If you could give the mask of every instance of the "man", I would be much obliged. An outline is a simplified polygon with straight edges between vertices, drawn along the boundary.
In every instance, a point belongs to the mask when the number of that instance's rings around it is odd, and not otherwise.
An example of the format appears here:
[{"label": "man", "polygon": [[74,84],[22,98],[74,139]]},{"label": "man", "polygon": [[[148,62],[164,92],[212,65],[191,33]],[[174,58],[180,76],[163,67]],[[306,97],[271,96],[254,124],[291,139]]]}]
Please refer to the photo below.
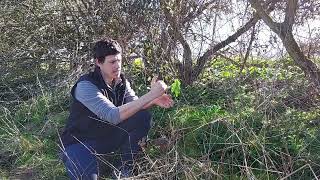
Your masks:
[{"label": "man", "polygon": [[131,88],[129,83],[121,72],[121,59],[122,52],[121,48],[117,42],[111,39],[106,38],[97,42],[93,49],[93,53],[96,65],[95,70],[81,77],[73,87],[71,91],[73,101],[70,108],[70,115],[67,123],[61,138],[62,140],[63,160],[67,170],[68,176],[72,179],[97,179],[99,175],[98,159],[97,154],[103,154],[112,152],[119,149],[121,153],[121,164],[117,167],[122,177],[127,177],[131,175],[134,157],[141,149],[138,142],[146,136],[150,128],[151,115],[146,109],[153,105],[157,105],[164,108],[168,108],[173,106],[173,101],[169,95],[165,94],[168,87],[163,81],[158,81],[154,78],[151,84],[151,88],[149,92],[139,98],[135,94]]}]

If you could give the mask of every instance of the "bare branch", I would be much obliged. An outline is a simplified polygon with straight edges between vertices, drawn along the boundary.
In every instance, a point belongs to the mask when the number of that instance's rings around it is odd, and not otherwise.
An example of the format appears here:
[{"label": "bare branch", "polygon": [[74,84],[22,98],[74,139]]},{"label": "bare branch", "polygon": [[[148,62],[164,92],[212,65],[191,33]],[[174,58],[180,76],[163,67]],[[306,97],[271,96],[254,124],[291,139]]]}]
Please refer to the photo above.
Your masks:
[{"label": "bare branch", "polygon": [[169,31],[170,34],[178,40],[183,47],[183,59],[185,70],[184,69],[185,77],[189,77],[191,76],[192,64],[192,54],[191,49],[188,43],[184,37],[180,30],[180,25],[176,18],[174,17],[166,6],[166,5],[165,1],[164,4],[161,5],[162,10],[163,9],[165,16],[169,23],[172,28],[172,31]]},{"label": "bare branch", "polygon": [[288,0],[286,10],[285,19],[283,23],[285,27],[289,30],[289,29],[292,30],[292,27],[294,23],[295,19],[296,12],[298,4],[298,0]]},{"label": "bare branch", "polygon": [[190,21],[191,20],[197,17],[203,13],[203,11],[204,11],[208,8],[215,2],[217,1],[215,0],[211,0],[213,1],[210,1],[202,5],[195,11],[191,12],[183,19],[181,23],[183,24]]},{"label": "bare branch", "polygon": [[276,22],[275,23],[272,19],[264,9],[261,4],[258,0],[249,0],[249,1],[251,5],[256,11],[256,12],[260,17],[272,30],[276,32],[280,32],[280,24]]},{"label": "bare branch", "polygon": [[[233,34],[223,41],[210,48],[199,58],[197,60],[195,68],[193,72],[193,78],[197,78],[207,61],[211,59],[216,52],[217,52],[229,44],[236,41],[237,38],[247,31],[257,23],[260,18],[260,14],[256,13],[255,13],[251,19],[243,26],[239,29]],[[266,2],[266,6],[269,5],[271,5],[267,8],[267,12],[263,10],[267,17],[268,16],[269,17],[272,23],[274,23],[267,13],[268,13],[273,10],[273,7],[277,0],[268,0],[270,1]],[[262,9],[263,9],[261,5],[259,4],[258,4],[261,8]],[[257,1],[255,0],[250,0],[253,1]],[[281,26],[279,25],[278,25],[279,27]]]},{"label": "bare branch", "polygon": [[248,57],[249,57],[252,45],[253,42],[255,37],[255,28],[254,26],[251,33],[251,37],[249,43],[249,44],[246,51],[245,58],[244,56],[242,67],[241,65],[239,73],[241,74],[246,64]]},{"label": "bare branch", "polygon": [[195,66],[194,76],[192,76],[196,78],[199,75],[205,64],[208,60],[212,58],[215,53],[229,44],[236,41],[237,38],[247,31],[256,24],[259,19],[260,18],[256,15],[248,21],[244,26],[239,29],[233,34],[223,41],[222,41],[209,49],[199,58],[197,59],[196,68]]},{"label": "bare branch", "polygon": [[288,0],[287,5],[285,18],[284,22],[280,24],[273,21],[263,9],[260,3],[256,0],[248,0],[252,6],[270,29],[278,35],[282,41],[285,48],[288,53],[294,61],[296,65],[300,67],[309,78],[312,83],[320,90],[320,71],[316,64],[310,60],[305,57],[294,37],[292,33],[292,27],[294,23],[294,17],[296,12],[297,6],[297,0]]}]

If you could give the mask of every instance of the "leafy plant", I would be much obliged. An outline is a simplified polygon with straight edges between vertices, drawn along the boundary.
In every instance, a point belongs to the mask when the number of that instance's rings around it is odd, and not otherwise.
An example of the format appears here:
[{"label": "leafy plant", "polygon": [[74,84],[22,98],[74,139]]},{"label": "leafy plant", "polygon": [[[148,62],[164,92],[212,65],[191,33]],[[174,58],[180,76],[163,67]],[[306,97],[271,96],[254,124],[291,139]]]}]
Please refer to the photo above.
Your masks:
[{"label": "leafy plant", "polygon": [[175,95],[173,96],[178,97],[180,95],[181,91],[181,82],[177,79],[175,79],[173,84],[171,86],[171,92]]},{"label": "leafy plant", "polygon": [[139,68],[140,69],[144,67],[144,66],[142,58],[137,58],[133,60],[133,64],[135,68]]}]

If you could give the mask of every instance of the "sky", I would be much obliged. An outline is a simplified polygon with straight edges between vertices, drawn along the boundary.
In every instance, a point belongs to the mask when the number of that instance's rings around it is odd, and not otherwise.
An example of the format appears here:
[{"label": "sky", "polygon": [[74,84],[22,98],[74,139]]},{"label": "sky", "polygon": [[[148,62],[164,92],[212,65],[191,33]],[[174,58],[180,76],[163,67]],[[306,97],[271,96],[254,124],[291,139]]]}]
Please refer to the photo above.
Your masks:
[{"label": "sky", "polygon": [[[253,11],[250,6],[246,7],[243,1],[233,0],[232,4],[234,5],[231,10],[233,11],[232,15],[224,14],[220,14],[217,18],[218,20],[215,29],[213,25],[214,18],[212,16],[211,20],[212,22],[208,24],[198,22],[194,25],[193,30],[195,32],[199,32],[203,31],[204,34],[212,38],[206,40],[205,44],[196,43],[193,38],[188,40],[194,42],[190,43],[193,51],[194,58],[199,57],[211,44],[213,38],[215,40],[214,44],[226,39],[226,38],[234,33],[238,29],[248,21],[248,18],[243,18],[247,8],[249,13]],[[284,49],[281,41],[261,19],[257,24],[256,27],[257,32],[255,40],[253,44],[252,55],[266,57],[264,58],[276,59],[280,58],[286,55],[285,47]],[[310,31],[311,33],[311,37],[317,35],[315,34],[320,32],[320,18],[315,20],[310,20],[303,25],[302,26],[294,25],[294,31],[293,31],[295,39],[299,42],[308,42],[310,38]],[[250,30],[244,34],[237,39],[238,42],[243,41],[242,45],[239,45],[239,43],[231,43],[229,46],[230,50],[234,48],[244,53],[247,47],[250,38],[250,34],[251,30]],[[276,21],[281,22],[281,18],[283,19],[284,15],[278,12],[274,12],[274,14],[271,14]],[[240,16],[235,16],[234,14],[238,14]]]}]

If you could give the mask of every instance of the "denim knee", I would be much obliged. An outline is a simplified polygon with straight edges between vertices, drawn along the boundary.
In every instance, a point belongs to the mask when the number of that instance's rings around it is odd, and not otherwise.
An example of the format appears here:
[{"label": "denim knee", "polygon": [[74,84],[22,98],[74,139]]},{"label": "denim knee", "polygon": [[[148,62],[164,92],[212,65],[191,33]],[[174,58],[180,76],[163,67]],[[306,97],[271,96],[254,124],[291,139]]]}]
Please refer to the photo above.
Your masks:
[{"label": "denim knee", "polygon": [[151,125],[151,121],[152,117],[151,113],[147,110],[142,110],[136,113],[138,117],[140,126],[146,128],[146,129],[150,129]]},{"label": "denim knee", "polygon": [[93,152],[94,151],[93,147],[95,146],[95,142],[83,142],[83,144],[78,143],[69,146],[62,152],[63,154],[63,162],[66,168],[67,173],[70,179],[94,179],[96,178],[93,178],[98,176],[98,171],[97,160]]},{"label": "denim knee", "polygon": [[120,127],[130,132],[134,130],[138,129],[142,131],[146,131],[146,132],[150,129],[151,125],[151,121],[152,117],[150,112],[146,110],[142,110],[136,113],[132,116],[126,120],[119,124],[119,128]]}]

